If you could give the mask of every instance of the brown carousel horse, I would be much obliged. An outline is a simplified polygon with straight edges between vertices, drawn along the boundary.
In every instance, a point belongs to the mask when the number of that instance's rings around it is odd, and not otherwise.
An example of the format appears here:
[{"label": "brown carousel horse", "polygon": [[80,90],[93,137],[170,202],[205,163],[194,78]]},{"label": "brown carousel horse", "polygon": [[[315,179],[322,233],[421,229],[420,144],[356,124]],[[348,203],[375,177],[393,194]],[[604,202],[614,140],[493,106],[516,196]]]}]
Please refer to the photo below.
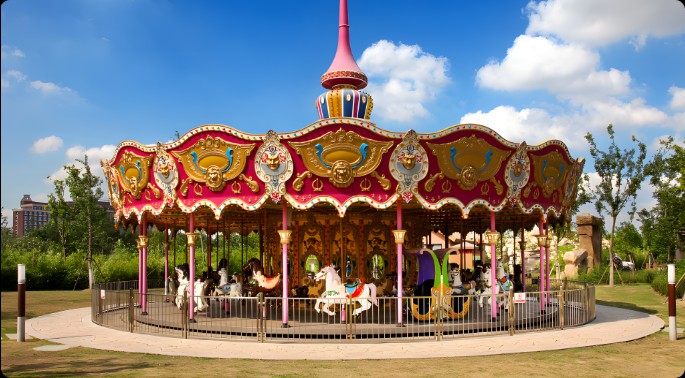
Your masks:
[{"label": "brown carousel horse", "polygon": [[264,268],[260,260],[256,258],[250,258],[247,263],[243,268],[243,278],[244,276],[243,292],[245,296],[255,295],[261,292],[267,294],[280,295],[279,290],[282,290],[282,281],[280,273],[273,277],[266,277],[264,274]]}]

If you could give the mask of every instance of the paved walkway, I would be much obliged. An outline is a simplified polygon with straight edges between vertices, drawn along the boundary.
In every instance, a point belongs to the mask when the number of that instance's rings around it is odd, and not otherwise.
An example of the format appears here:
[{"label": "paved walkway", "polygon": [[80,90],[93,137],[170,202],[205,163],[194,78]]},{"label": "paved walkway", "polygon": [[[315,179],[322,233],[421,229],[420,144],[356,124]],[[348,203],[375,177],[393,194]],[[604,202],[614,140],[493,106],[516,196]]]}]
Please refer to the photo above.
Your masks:
[{"label": "paved walkway", "polygon": [[115,351],[212,358],[237,358],[275,360],[296,360],[305,358],[311,360],[370,359],[395,359],[399,358],[477,356],[564,349],[624,342],[641,338],[657,332],[664,327],[664,322],[656,316],[629,310],[597,305],[597,320],[584,326],[562,330],[517,334],[513,336],[505,335],[460,338],[440,341],[398,342],[384,342],[382,348],[375,344],[305,343],[264,343],[237,341],[182,339],[129,333],[110,329],[91,323],[89,307],[55,313],[26,320],[26,331],[28,335],[68,346],[74,346]]}]

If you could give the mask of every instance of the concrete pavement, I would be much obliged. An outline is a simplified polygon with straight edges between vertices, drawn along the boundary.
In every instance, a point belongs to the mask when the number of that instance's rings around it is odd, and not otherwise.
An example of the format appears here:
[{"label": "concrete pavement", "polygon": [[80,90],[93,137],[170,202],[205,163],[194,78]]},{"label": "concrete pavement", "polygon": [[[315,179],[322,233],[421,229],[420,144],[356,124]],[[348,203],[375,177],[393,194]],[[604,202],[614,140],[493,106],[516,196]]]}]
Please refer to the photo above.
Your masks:
[{"label": "concrete pavement", "polygon": [[99,326],[91,322],[90,308],[69,310],[37,317],[26,321],[26,331],[28,335],[68,346],[137,353],[214,358],[237,358],[271,360],[298,360],[383,359],[474,356],[528,352],[574,348],[623,342],[638,339],[659,331],[664,327],[664,322],[656,316],[630,310],[596,305],[597,319],[584,326],[562,330],[522,333],[513,336],[503,335],[459,338],[440,341],[391,342],[375,343],[353,344],[331,343],[289,343],[183,339],[137,334],[114,330]]}]

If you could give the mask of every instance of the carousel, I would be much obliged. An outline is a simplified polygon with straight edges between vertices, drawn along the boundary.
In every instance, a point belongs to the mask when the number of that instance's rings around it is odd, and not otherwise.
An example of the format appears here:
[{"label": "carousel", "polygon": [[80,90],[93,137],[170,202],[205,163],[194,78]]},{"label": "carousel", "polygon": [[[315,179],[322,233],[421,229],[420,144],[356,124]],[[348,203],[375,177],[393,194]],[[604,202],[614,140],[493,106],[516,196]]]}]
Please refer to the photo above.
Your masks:
[{"label": "carousel", "polygon": [[[447,279],[450,256],[457,255],[460,263],[481,261],[494,282],[498,269],[495,249],[499,235],[508,229],[517,233],[538,229],[543,240],[548,229],[567,222],[585,160],[572,158],[564,142],[552,140],[536,145],[506,140],[493,129],[477,124],[458,124],[436,132],[420,133],[413,130],[387,131],[370,120],[373,104],[371,95],[362,91],[367,85],[367,77],[357,65],[350,49],[347,0],[341,0],[337,51],[332,63],[320,79],[325,91],[314,102],[320,119],[295,131],[281,133],[265,129],[263,134],[247,133],[226,125],[208,124],[194,128],[174,142],[145,145],[132,140],[120,143],[111,159],[101,161],[118,227],[139,229],[139,296],[147,293],[147,256],[150,229],[186,233],[190,261],[187,274],[193,282],[196,277],[196,243],[199,229],[210,235],[258,231],[260,239],[257,273],[264,276],[263,285],[277,285],[283,327],[289,324],[289,300],[294,288],[308,287],[309,296],[320,298],[326,295],[316,277],[328,267],[333,267],[340,280],[375,286],[376,295],[392,295],[398,299],[393,319],[402,324],[409,316],[401,303],[408,290],[431,279],[427,295],[445,295],[451,288]],[[540,243],[540,291],[550,288],[548,250]],[[426,247],[429,235],[435,232],[448,236],[458,232],[462,240],[443,243],[441,252]],[[458,307],[447,303],[447,314],[454,319],[464,316],[464,302]],[[478,235],[468,253],[463,253],[466,234]],[[424,311],[415,307],[413,317],[435,317],[429,308]],[[191,300],[188,315],[191,320],[198,315]],[[164,272],[167,277],[175,274],[167,259]],[[189,297],[198,295],[193,284],[188,285]],[[146,300],[140,302],[143,315],[148,312]],[[498,306],[491,306],[492,316],[497,316]],[[207,254],[209,270],[212,256]],[[168,257],[169,243],[164,246]]]}]

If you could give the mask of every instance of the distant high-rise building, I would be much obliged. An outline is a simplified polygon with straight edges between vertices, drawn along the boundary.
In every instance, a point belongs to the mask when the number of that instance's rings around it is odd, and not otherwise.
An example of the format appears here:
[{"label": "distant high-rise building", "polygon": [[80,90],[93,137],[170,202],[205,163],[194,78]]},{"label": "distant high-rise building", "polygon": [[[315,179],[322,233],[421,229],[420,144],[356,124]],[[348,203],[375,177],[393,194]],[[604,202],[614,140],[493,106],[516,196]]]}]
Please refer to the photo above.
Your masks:
[{"label": "distant high-rise building", "polygon": [[[40,229],[46,225],[50,219],[50,215],[48,203],[33,201],[29,194],[25,194],[20,201],[20,207],[13,210],[13,233],[16,235],[24,235],[32,231]],[[98,201],[98,204],[106,210],[109,216],[113,216],[114,210],[108,201]],[[70,206],[73,202],[68,202]]]}]

